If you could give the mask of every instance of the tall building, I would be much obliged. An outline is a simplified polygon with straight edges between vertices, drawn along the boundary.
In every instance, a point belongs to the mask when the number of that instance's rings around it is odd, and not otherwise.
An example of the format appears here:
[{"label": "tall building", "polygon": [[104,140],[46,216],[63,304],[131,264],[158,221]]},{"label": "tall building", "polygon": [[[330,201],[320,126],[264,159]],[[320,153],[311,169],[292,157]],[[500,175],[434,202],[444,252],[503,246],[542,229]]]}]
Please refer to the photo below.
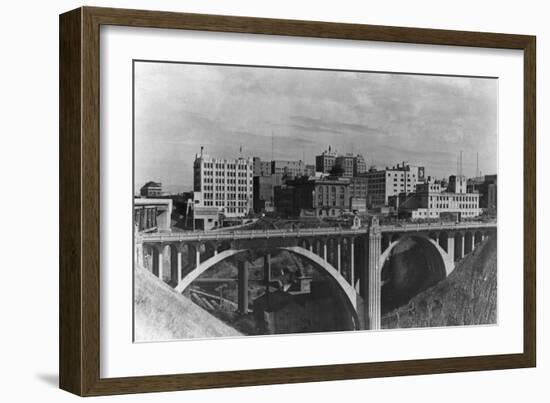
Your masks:
[{"label": "tall building", "polygon": [[194,207],[214,207],[226,217],[241,217],[247,215],[253,208],[253,158],[221,159],[208,156],[202,153],[196,155],[194,163]]},{"label": "tall building", "polygon": [[259,157],[253,157],[253,176],[266,176],[271,175],[271,161],[264,161]]},{"label": "tall building", "polygon": [[337,155],[335,151],[332,151],[331,146],[329,146],[328,150],[323,151],[321,155],[316,156],[315,163],[317,172],[330,173],[335,164]]},{"label": "tall building", "polygon": [[262,176],[254,176],[253,181],[253,204],[255,212],[270,212],[274,211],[274,187],[282,185],[282,175],[278,174],[272,174],[274,175]]},{"label": "tall building", "polygon": [[368,189],[368,178],[365,176],[359,176],[350,178],[350,184],[349,189],[350,197],[367,199]]},{"label": "tall building", "polygon": [[367,165],[365,159],[362,154],[358,154],[354,157],[353,176],[358,176],[367,172]]},{"label": "tall building", "polygon": [[289,177],[293,178],[300,177],[305,175],[305,163],[302,161],[273,160],[271,163],[271,174],[281,175],[284,177]]},{"label": "tall building", "polygon": [[493,175],[485,175],[483,182],[479,187],[480,199],[480,207],[486,209],[490,215],[496,214],[497,208],[497,175],[495,174]]},{"label": "tall building", "polygon": [[450,177],[449,175],[448,191],[454,193],[466,193],[467,191],[467,180],[465,176],[461,175],[451,175]]},{"label": "tall building", "polygon": [[158,197],[162,195],[162,183],[158,182],[150,181],[140,188],[140,195],[143,197]]},{"label": "tall building", "polygon": [[363,175],[368,178],[367,193],[367,198],[369,207],[381,206],[388,205],[388,199],[393,196],[397,196],[401,193],[410,193],[415,191],[418,183],[424,183],[424,167],[416,166],[404,163],[380,170],[370,170]]},{"label": "tall building", "polygon": [[335,160],[335,165],[339,168],[341,172],[341,176],[350,178],[354,176],[354,172],[355,158],[353,154],[347,153],[349,154],[337,156]]}]

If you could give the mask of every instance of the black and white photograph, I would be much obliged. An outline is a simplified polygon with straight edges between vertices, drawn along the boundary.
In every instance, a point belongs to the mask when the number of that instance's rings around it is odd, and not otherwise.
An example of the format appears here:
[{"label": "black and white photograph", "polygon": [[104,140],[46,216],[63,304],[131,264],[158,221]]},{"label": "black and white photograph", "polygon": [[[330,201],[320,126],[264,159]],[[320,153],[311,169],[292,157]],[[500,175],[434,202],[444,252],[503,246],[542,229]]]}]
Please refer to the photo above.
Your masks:
[{"label": "black and white photograph", "polygon": [[497,240],[498,104],[498,77],[430,75],[387,72],[194,63],[190,61],[134,60],[133,65],[133,318],[135,342],[354,331],[382,331],[386,330],[498,325]]}]

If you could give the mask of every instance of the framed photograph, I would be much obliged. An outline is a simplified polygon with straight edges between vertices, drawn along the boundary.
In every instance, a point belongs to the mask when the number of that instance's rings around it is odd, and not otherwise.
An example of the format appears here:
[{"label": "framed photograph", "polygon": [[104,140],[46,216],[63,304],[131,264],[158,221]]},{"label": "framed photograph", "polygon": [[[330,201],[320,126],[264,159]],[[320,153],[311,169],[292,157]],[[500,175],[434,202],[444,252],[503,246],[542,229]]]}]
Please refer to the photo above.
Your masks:
[{"label": "framed photograph", "polygon": [[536,363],[535,284],[535,181],[535,36],[84,7],[60,15],[60,388],[82,396],[532,367]]}]

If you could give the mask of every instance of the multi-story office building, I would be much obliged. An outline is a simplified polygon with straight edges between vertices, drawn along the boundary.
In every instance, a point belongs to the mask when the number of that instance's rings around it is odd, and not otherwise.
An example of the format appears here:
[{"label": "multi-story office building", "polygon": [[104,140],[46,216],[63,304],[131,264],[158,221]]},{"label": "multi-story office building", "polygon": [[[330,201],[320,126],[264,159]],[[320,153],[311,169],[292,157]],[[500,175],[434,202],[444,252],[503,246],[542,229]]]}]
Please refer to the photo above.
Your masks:
[{"label": "multi-story office building", "polygon": [[403,162],[402,164],[380,170],[370,170],[363,175],[368,178],[367,193],[367,204],[372,207],[388,205],[388,201],[390,197],[399,195],[401,193],[410,193],[415,191],[418,183],[424,183],[424,167],[410,165]]},{"label": "multi-story office building", "polygon": [[280,175],[287,178],[293,178],[300,177],[305,175],[305,163],[302,161],[294,161],[276,160],[272,160],[271,163],[271,174],[275,174]]},{"label": "multi-story office building", "polygon": [[350,197],[367,199],[368,189],[368,178],[365,176],[357,176],[355,177],[349,178],[350,182],[349,191]]},{"label": "multi-story office building", "polygon": [[162,183],[158,182],[150,181],[140,188],[140,195],[143,197],[157,197],[162,196]]},{"label": "multi-story office building", "polygon": [[335,162],[336,167],[338,167],[341,173],[340,176],[350,178],[354,176],[354,172],[355,158],[353,154],[347,153],[349,154],[337,156]]},{"label": "multi-story office building", "polygon": [[315,162],[316,170],[317,172],[326,173],[330,173],[335,165],[337,153],[331,149],[330,145],[328,149],[324,151],[321,155],[316,156]]},{"label": "multi-story office building", "polygon": [[439,218],[445,214],[450,214],[454,215],[459,219],[475,217],[480,215],[483,210],[479,207],[480,193],[466,193],[466,187],[459,186],[456,188],[459,192],[451,191],[442,192],[440,183],[430,182],[417,184],[415,193],[407,194],[403,193],[399,195],[399,216],[414,219],[430,219]]},{"label": "multi-story office building", "polygon": [[354,158],[354,161],[353,176],[359,176],[367,172],[367,166],[365,158],[361,154],[357,154]]},{"label": "multi-story office building", "polygon": [[267,176],[271,175],[271,161],[264,161],[259,157],[253,157],[253,176]]},{"label": "multi-story office building", "polygon": [[253,158],[223,159],[215,158],[201,154],[196,155],[194,163],[194,207],[214,207],[226,217],[241,217],[247,215],[253,208]]}]

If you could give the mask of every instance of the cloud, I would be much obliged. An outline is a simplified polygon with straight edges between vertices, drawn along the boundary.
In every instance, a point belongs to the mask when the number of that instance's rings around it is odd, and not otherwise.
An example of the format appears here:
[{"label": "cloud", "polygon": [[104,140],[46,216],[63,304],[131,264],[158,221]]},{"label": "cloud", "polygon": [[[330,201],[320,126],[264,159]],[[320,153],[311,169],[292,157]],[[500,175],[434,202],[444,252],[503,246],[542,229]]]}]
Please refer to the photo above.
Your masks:
[{"label": "cloud", "polygon": [[360,152],[366,156],[368,164],[392,165],[400,161],[413,159],[426,165],[428,174],[440,177],[456,171],[456,155],[463,149],[466,167],[475,171],[475,154],[479,151],[484,156],[480,160],[482,172],[496,172],[497,120],[497,80],[490,79],[392,74],[184,64],[137,63],[135,81],[135,158],[136,184],[152,179],[160,180],[171,186],[190,187],[192,183],[192,164],[195,153],[204,145],[208,153],[225,158],[236,157],[242,144],[244,153],[270,160],[272,139],[276,159],[301,159],[304,155],[307,163],[314,163],[314,157],[330,145],[342,152]]}]

